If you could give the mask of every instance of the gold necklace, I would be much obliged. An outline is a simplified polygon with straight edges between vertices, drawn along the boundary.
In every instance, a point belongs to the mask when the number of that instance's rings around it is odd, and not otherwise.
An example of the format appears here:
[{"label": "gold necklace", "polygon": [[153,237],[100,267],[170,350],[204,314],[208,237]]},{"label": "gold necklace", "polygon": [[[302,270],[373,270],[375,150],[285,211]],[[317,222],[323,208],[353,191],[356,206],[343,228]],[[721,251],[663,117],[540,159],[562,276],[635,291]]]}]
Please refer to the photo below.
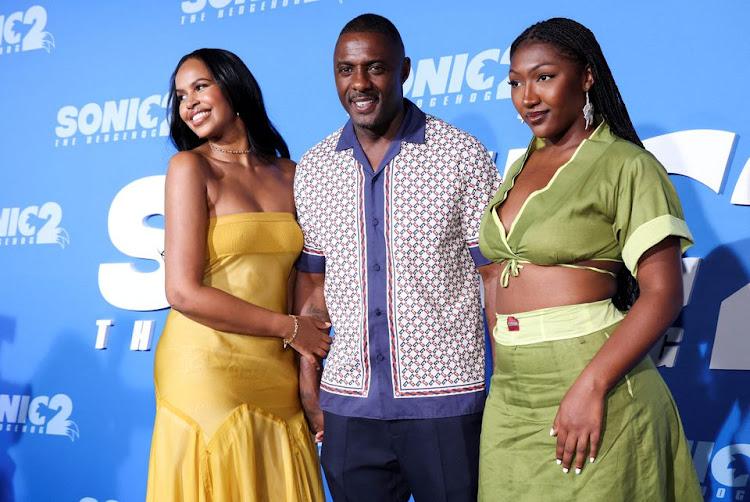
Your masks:
[{"label": "gold necklace", "polygon": [[247,154],[252,153],[252,149],[240,150],[232,150],[224,149],[215,145],[215,144],[209,141],[208,143],[213,150],[224,153],[231,154],[239,155],[242,154]]}]

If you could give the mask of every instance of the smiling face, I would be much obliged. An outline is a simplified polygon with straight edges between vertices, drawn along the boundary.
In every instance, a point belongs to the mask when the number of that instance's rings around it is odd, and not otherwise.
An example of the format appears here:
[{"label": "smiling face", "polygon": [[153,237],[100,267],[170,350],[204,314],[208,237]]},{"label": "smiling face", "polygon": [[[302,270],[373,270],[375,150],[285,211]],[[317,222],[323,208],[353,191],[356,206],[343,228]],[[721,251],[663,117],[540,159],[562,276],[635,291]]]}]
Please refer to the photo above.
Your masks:
[{"label": "smiling face", "polygon": [[229,103],[218,84],[214,80],[205,64],[199,59],[192,58],[185,61],[178,70],[175,79],[176,98],[179,102],[179,113],[181,118],[199,138],[211,138],[220,137],[229,125],[233,124],[237,118]]},{"label": "smiling face", "polygon": [[594,83],[592,73],[589,67],[581,69],[579,64],[564,56],[551,44],[531,41],[520,45],[512,57],[509,74],[512,101],[519,114],[530,127],[535,136],[555,143],[561,140],[572,139],[577,141],[587,136],[582,109],[585,104],[585,92],[589,90]]},{"label": "smiling face", "polygon": [[388,131],[403,115],[403,83],[408,76],[410,69],[409,59],[404,57],[401,49],[383,34],[364,32],[342,34],[336,45],[334,57],[335,80],[340,101],[351,118],[355,128],[380,135]]}]

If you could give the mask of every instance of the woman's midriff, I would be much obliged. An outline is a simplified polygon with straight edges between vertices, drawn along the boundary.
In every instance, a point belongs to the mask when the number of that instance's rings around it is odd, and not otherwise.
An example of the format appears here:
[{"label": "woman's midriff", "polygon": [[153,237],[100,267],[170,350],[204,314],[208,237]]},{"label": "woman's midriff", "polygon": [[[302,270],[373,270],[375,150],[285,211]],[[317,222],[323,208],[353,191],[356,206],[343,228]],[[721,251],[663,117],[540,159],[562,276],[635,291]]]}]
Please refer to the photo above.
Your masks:
[{"label": "woman's midriff", "polygon": [[[510,278],[507,287],[503,287],[498,283],[496,293],[496,314],[511,314],[551,307],[595,302],[613,297],[618,289],[615,277],[605,273],[588,270],[549,265],[545,266],[528,263],[521,263],[523,268],[518,275]],[[616,274],[623,265],[619,262],[596,260],[575,263],[579,266],[595,267]]]}]

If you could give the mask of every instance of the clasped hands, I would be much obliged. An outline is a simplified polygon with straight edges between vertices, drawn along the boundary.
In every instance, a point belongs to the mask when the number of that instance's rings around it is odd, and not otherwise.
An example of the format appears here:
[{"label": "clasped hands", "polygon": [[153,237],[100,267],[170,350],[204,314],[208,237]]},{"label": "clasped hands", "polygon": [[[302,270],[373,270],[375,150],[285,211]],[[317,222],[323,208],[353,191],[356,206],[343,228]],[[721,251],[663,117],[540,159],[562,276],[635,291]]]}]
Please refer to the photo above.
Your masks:
[{"label": "clasped hands", "polygon": [[298,323],[297,336],[288,344],[318,370],[321,370],[321,362],[328,352],[333,339],[327,334],[330,332],[331,322],[322,321],[306,316],[297,316],[296,318]]}]

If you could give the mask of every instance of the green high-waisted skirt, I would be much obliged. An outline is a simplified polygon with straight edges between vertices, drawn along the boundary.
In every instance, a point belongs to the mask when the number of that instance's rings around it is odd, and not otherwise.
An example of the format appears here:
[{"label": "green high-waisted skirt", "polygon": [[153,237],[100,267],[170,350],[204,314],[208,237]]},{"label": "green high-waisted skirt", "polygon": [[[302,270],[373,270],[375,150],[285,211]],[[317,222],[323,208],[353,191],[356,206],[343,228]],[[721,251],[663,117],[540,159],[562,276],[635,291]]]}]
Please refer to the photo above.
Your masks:
[{"label": "green high-waisted skirt", "polygon": [[672,396],[650,358],[644,358],[607,395],[604,421],[599,452],[594,463],[586,462],[581,474],[564,473],[556,461],[556,438],[549,435],[560,403],[566,392],[617,326],[622,315],[615,314],[610,302],[597,302],[590,304],[558,307],[509,316],[499,316],[495,332],[496,360],[482,426],[480,453],[479,502],[550,502],[554,501],[639,502],[677,501],[688,502],[703,500],[681,422]]}]

